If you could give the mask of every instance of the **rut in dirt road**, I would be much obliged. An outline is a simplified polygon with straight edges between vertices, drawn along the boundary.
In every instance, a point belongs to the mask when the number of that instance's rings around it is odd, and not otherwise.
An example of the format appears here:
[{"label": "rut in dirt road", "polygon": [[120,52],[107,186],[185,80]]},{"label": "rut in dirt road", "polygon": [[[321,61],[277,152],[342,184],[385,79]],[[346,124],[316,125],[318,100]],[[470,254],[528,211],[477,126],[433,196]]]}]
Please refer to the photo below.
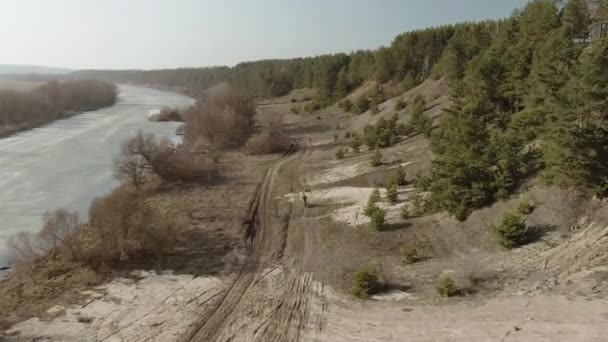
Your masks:
[{"label": "rut in dirt road", "polygon": [[[230,325],[234,325],[240,307],[245,306],[246,294],[266,276],[265,268],[278,261],[285,245],[286,232],[274,228],[271,222],[271,210],[267,210],[271,202],[273,185],[281,167],[299,157],[296,152],[297,146],[294,141],[290,150],[267,171],[251,205],[246,236],[252,240],[252,247],[250,253],[237,278],[226,292],[213,311],[201,318],[200,325],[188,334],[185,341],[219,341],[222,333]],[[299,341],[299,332],[308,322],[308,306],[307,297],[311,296],[312,276],[308,275],[301,276],[293,275],[285,283],[285,288],[271,314],[260,323],[253,333],[255,340],[266,341]],[[228,340],[232,340],[235,336],[231,336]]]}]

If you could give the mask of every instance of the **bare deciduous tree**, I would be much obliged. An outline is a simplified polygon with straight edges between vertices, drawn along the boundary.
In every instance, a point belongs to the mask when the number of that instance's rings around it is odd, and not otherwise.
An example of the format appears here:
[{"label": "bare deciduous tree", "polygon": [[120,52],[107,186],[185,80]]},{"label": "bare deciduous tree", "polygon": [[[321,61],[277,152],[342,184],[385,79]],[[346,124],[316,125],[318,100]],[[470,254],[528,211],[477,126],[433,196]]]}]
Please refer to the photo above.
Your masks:
[{"label": "bare deciduous tree", "polygon": [[47,249],[47,252],[59,248],[66,250],[72,260],[77,259],[79,255],[77,243],[77,235],[81,225],[77,213],[71,213],[64,209],[58,209],[54,212],[45,214],[43,222],[43,227],[38,235],[44,243],[43,248]]},{"label": "bare deciduous tree", "polygon": [[202,180],[207,179],[209,182],[215,174],[215,168],[210,165],[205,166],[193,155],[182,147],[175,146],[166,139],[158,140],[152,135],[143,135],[140,131],[136,136],[127,141],[123,145],[120,157],[114,160],[114,173],[116,178],[130,183],[139,188],[144,183],[147,175],[154,174],[167,181],[183,181]]},{"label": "bare deciduous tree", "polygon": [[20,259],[27,260],[32,259],[40,254],[40,248],[37,246],[39,245],[35,235],[30,233],[24,232],[20,232],[15,235],[9,238],[7,242],[9,249],[15,252]]},{"label": "bare deciduous tree", "polygon": [[258,119],[261,130],[258,134],[250,138],[247,142],[245,148],[250,153],[255,154],[274,153],[284,151],[288,149],[291,143],[289,138],[282,129],[282,121],[283,117],[279,115],[263,114]]},{"label": "bare deciduous tree", "polygon": [[202,144],[210,145],[216,147],[242,146],[245,142],[254,122],[254,117],[256,113],[254,99],[243,92],[224,84],[221,84],[210,89],[200,97],[195,105],[184,114],[185,123],[184,132],[184,140],[189,147],[196,148]]}]

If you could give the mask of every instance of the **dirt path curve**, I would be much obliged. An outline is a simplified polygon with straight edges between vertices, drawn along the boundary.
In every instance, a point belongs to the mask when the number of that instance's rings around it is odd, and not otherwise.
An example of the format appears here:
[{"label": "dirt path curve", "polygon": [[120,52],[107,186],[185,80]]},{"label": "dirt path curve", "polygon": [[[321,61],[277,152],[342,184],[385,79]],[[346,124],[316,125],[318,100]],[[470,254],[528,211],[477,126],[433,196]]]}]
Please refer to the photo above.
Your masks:
[{"label": "dirt path curve", "polygon": [[[282,227],[273,221],[271,206],[273,189],[281,168],[285,165],[304,156],[308,148],[298,150],[298,146],[294,140],[290,150],[267,171],[252,203],[247,226],[248,236],[252,241],[250,253],[238,276],[212,311],[200,318],[200,324],[187,334],[182,341],[214,341],[235,340],[242,336],[249,336],[244,340],[275,341],[298,341],[302,329],[308,324],[308,299],[314,287],[311,275],[283,272],[280,264],[287,236],[288,227]],[[266,291],[258,289],[268,285],[260,283],[273,278],[275,288],[273,292],[276,296],[262,299]],[[251,302],[257,307],[252,315]],[[248,326],[243,325],[244,320],[248,322]],[[245,315],[249,317],[238,317]]]}]

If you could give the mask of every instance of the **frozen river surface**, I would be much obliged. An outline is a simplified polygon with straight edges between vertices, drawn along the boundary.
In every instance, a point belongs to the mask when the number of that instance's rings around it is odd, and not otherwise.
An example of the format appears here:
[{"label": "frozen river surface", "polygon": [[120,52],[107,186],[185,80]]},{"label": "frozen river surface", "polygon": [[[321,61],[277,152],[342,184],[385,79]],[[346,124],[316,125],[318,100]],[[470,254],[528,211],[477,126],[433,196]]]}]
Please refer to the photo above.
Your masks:
[{"label": "frozen river surface", "polygon": [[179,94],[151,89],[128,86],[120,86],[120,97],[116,105],[103,109],[82,114],[0,140],[0,268],[7,262],[6,240],[13,234],[20,231],[36,231],[40,228],[42,216],[45,212],[60,208],[77,211],[85,218],[93,198],[107,193],[118,184],[112,173],[112,161],[119,154],[121,144],[139,130],[161,136],[172,137],[179,123],[155,123],[147,121],[148,115],[164,106],[189,106],[194,100]]}]

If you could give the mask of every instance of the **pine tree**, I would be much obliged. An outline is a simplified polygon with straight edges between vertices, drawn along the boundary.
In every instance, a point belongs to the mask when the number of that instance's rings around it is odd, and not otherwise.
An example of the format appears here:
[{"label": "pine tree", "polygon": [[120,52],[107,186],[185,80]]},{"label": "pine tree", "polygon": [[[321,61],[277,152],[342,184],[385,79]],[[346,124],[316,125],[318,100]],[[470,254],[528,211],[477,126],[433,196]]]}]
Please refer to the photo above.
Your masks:
[{"label": "pine tree", "polygon": [[556,106],[551,124],[543,145],[543,156],[546,166],[544,173],[545,179],[552,183],[563,185],[582,185],[595,189],[601,195],[606,195],[608,184],[608,132],[603,124],[608,117],[608,59],[608,36],[594,43],[582,54],[576,73],[562,93],[563,102],[561,106]]},{"label": "pine tree", "polygon": [[378,146],[376,146],[374,154],[372,156],[371,163],[372,167],[377,167],[381,165],[382,165],[382,159],[383,157]]},{"label": "pine tree", "polygon": [[396,169],[391,180],[391,182],[396,184],[399,186],[403,186],[407,184],[406,179],[406,173],[401,164],[396,168]]},{"label": "pine tree", "polygon": [[591,22],[589,9],[587,4],[587,0],[569,0],[563,10],[562,20],[564,26],[568,31],[572,38],[583,39],[587,39],[589,32],[589,26]]},{"label": "pine tree", "polygon": [[336,87],[334,93],[334,98],[337,100],[344,98],[348,93],[348,80],[347,71],[346,67],[343,67],[338,74],[336,83]]},{"label": "pine tree", "polygon": [[386,194],[388,201],[392,204],[396,204],[398,200],[398,190],[397,185],[395,182],[391,182],[387,188],[387,192]]},{"label": "pine tree", "polygon": [[376,81],[382,83],[386,82],[392,78],[393,72],[392,58],[391,54],[391,50],[383,47],[378,50],[375,55],[375,73],[374,77]]},{"label": "pine tree", "polygon": [[428,138],[430,136],[432,128],[432,120],[425,112],[425,108],[426,104],[424,98],[419,95],[414,99],[412,114],[410,122],[416,131],[423,134]]},{"label": "pine tree", "polygon": [[380,192],[378,188],[374,188],[374,189],[370,195],[370,196],[366,205],[364,208],[364,215],[371,217],[371,216],[375,211],[379,209],[377,205],[377,204],[380,200]]}]

